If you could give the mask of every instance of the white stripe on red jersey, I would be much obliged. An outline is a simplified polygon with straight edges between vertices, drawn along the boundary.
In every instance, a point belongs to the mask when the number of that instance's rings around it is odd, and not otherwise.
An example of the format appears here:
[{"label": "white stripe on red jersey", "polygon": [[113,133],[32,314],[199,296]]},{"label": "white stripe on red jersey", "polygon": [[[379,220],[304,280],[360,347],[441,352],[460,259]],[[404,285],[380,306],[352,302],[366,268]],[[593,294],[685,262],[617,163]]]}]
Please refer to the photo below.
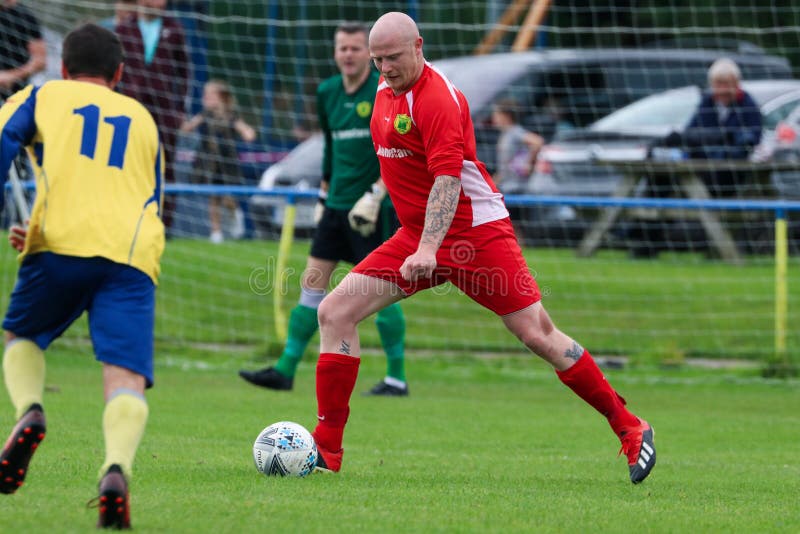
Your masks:
[{"label": "white stripe on red jersey", "polygon": [[471,201],[473,219],[472,226],[475,226],[507,217],[509,214],[504,204],[502,194],[488,182],[483,175],[480,167],[473,161],[464,160],[461,176],[463,192]]}]

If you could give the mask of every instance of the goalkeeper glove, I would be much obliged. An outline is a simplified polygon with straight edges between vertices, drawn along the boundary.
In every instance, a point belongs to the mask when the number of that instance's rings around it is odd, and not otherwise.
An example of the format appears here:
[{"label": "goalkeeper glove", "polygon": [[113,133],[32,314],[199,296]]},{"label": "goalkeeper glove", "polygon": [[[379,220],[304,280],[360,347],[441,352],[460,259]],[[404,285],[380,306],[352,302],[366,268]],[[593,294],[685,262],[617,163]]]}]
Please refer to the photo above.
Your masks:
[{"label": "goalkeeper glove", "polygon": [[348,217],[349,222],[352,229],[360,233],[363,237],[367,237],[375,231],[382,201],[386,194],[385,188],[378,184],[373,184],[372,189],[364,193],[349,212]]},{"label": "goalkeeper glove", "polygon": [[327,196],[327,191],[320,190],[317,202],[314,209],[313,218],[315,225],[318,225],[323,215],[325,208],[325,203]]}]

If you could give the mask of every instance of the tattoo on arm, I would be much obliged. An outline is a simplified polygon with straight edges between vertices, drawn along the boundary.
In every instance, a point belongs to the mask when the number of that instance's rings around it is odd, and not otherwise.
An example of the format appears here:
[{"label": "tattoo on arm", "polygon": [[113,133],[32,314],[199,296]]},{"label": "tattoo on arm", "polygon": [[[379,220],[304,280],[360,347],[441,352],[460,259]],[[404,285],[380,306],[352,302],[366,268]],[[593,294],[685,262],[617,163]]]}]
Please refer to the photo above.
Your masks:
[{"label": "tattoo on arm", "polygon": [[339,351],[343,353],[343,354],[350,355],[351,353],[350,342],[349,344],[346,340],[342,340],[341,343]]},{"label": "tattoo on arm", "polygon": [[583,347],[573,340],[573,343],[571,347],[564,352],[566,357],[576,361],[583,355],[584,351]]},{"label": "tattoo on arm", "polygon": [[461,185],[460,180],[453,176],[442,175],[436,178],[428,198],[426,209],[425,221],[420,243],[431,244],[438,248],[441,244],[451,225],[459,200]]}]

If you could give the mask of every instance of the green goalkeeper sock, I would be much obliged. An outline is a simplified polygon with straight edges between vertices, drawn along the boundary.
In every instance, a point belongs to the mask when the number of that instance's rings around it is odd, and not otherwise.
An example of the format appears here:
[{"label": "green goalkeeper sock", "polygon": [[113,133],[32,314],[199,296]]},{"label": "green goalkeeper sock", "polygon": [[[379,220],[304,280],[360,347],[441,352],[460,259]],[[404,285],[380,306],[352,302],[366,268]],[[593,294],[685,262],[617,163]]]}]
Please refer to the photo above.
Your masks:
[{"label": "green goalkeeper sock", "polygon": [[277,371],[286,376],[290,377],[294,377],[297,367],[310,340],[318,329],[317,309],[298,304],[291,311],[288,327],[288,337],[286,345],[278,361],[274,367]]},{"label": "green goalkeeper sock", "polygon": [[404,357],[405,319],[401,308],[398,304],[394,304],[382,310],[377,314],[376,325],[380,334],[381,342],[387,356],[387,376],[405,382]]}]

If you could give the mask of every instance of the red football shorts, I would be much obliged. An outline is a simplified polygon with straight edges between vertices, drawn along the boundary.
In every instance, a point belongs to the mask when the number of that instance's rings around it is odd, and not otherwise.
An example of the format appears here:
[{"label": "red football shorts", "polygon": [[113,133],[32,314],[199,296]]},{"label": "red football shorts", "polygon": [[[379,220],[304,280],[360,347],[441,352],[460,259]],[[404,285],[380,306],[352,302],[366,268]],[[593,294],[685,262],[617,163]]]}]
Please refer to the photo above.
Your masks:
[{"label": "red football shorts", "polygon": [[432,277],[409,282],[400,275],[400,269],[406,258],[417,251],[419,238],[402,227],[389,239],[371,253],[354,268],[353,272],[386,280],[395,284],[408,296],[449,281],[475,301],[501,316],[521,310],[540,300],[540,291],[523,257],[510,222],[508,218],[477,226],[456,235],[447,236],[437,253],[437,266]]}]

